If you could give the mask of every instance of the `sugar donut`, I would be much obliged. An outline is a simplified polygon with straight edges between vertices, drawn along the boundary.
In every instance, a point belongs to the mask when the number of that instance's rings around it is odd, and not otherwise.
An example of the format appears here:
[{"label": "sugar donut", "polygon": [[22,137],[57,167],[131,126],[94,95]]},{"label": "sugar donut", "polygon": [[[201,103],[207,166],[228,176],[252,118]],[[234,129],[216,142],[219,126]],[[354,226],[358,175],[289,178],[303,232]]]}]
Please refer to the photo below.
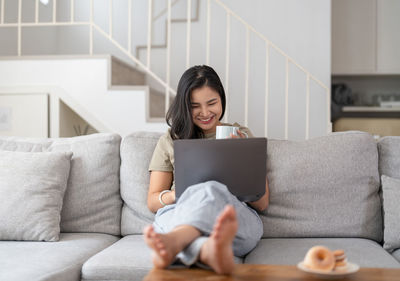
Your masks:
[{"label": "sugar donut", "polygon": [[332,251],[327,248],[323,246],[314,246],[308,251],[303,262],[304,266],[308,267],[309,269],[323,271],[332,271],[335,266],[335,259],[333,254]]}]

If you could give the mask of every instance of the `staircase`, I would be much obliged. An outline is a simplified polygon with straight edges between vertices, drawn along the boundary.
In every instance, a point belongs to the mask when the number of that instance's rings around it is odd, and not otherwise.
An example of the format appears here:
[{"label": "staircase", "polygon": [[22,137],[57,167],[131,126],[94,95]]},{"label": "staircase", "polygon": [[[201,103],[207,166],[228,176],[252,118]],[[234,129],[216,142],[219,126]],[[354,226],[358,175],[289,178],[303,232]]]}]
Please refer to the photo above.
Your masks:
[{"label": "staircase", "polygon": [[[246,126],[257,127],[256,135],[288,139],[291,132],[298,132],[299,124],[290,124],[290,112],[293,108],[292,96],[299,92],[304,92],[304,135],[296,138],[309,138],[311,128],[311,108],[313,102],[323,103],[326,114],[319,116],[322,130],[315,135],[321,135],[331,131],[330,114],[330,89],[317,78],[227,7],[221,0],[128,0],[124,1],[110,0],[104,1],[50,0],[48,5],[42,5],[40,0],[26,0],[9,1],[1,0],[0,28],[16,30],[17,46],[13,52],[2,53],[16,56],[0,59],[0,72],[6,76],[0,76],[0,93],[18,92],[22,89],[32,91],[44,91],[65,103],[98,131],[114,131],[123,135],[135,130],[166,130],[165,113],[173,99],[178,81],[184,70],[195,64],[209,64],[215,68],[224,83],[228,102],[224,121],[237,121]],[[89,70],[97,61],[102,67],[90,71],[96,72],[97,78],[91,86],[78,77],[66,79],[56,78],[53,74],[64,75],[55,65],[68,67],[78,59]],[[39,28],[46,29],[55,28],[55,36],[46,36],[54,41],[43,42],[34,38],[33,31],[40,35]],[[27,66],[41,70],[42,75],[29,73],[25,76],[19,75]],[[291,81],[296,81],[292,69],[301,74],[302,88],[292,86]],[[18,14],[13,20],[7,19],[7,9],[11,7]],[[250,73],[254,58],[257,62],[256,75]],[[261,48],[253,46],[254,37],[264,44]],[[69,71],[69,76],[86,75],[80,71]],[[276,130],[271,130],[271,125],[284,129],[276,136]],[[277,96],[283,106],[280,111],[276,109]],[[274,66],[275,57],[282,61],[282,66]],[[64,55],[51,57],[55,62],[52,66],[47,55]],[[263,124],[252,124],[253,120],[263,121]],[[142,112],[143,116],[139,117],[131,112]],[[106,105],[112,105],[114,110],[107,110]],[[11,65],[14,72],[5,70]],[[106,56],[95,55],[104,53],[111,54]],[[274,77],[279,71],[282,77]],[[55,132],[58,126],[51,126]],[[70,84],[80,85],[81,89]],[[58,102],[50,103],[55,107]],[[98,88],[100,82],[104,87]],[[28,65],[23,67],[22,61]],[[50,133],[51,137],[58,134]]]}]

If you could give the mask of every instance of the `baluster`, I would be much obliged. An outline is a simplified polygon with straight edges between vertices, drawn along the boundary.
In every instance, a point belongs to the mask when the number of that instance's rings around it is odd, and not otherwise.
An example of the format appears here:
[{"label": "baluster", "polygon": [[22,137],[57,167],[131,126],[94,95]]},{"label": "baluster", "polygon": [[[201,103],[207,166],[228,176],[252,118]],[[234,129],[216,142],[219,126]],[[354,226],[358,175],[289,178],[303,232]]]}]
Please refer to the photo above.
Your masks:
[{"label": "baluster", "polygon": [[[229,69],[230,49],[230,14],[231,13],[227,12],[226,23],[226,56],[225,75],[225,84],[226,100],[229,101]],[[227,102],[226,105],[225,116],[224,118],[225,122],[228,122],[229,110],[229,102]]]},{"label": "baluster", "polygon": [[191,29],[191,0],[187,0],[187,25],[186,44],[186,69],[189,68],[190,64],[190,47]]},{"label": "baluster", "polygon": [[148,0],[148,21],[147,40],[147,68],[150,69],[151,59],[151,51],[152,33],[152,17],[153,11],[152,4],[153,0]]},{"label": "baluster", "polygon": [[166,114],[168,110],[170,105],[170,63],[171,53],[171,4],[171,0],[168,0],[167,21],[167,39],[166,60],[166,82],[165,103],[165,112]]},{"label": "baluster", "polygon": [[268,116],[269,98],[269,44],[270,43],[266,42],[266,59],[265,78],[265,113],[264,111],[265,117],[265,137],[268,137]]}]

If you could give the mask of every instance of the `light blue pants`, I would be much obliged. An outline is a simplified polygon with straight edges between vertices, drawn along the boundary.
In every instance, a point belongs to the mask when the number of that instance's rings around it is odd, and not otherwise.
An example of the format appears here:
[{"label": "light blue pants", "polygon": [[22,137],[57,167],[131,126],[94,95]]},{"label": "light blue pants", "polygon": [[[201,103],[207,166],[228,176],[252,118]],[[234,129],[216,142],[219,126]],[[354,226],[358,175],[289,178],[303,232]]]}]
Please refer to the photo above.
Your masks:
[{"label": "light blue pants", "polygon": [[262,236],[263,232],[263,225],[256,211],[239,200],[229,191],[225,185],[215,181],[210,181],[188,187],[175,204],[168,205],[158,210],[155,217],[154,226],[156,232],[161,233],[168,233],[176,227],[180,225],[190,225],[196,228],[201,232],[201,236],[196,239],[181,252],[177,256],[178,260],[187,266],[192,265],[197,262],[201,248],[204,243],[212,231],[216,219],[227,204],[233,205],[236,211],[238,222],[238,230],[233,242],[233,249],[234,255],[240,257],[245,255],[255,247]]}]

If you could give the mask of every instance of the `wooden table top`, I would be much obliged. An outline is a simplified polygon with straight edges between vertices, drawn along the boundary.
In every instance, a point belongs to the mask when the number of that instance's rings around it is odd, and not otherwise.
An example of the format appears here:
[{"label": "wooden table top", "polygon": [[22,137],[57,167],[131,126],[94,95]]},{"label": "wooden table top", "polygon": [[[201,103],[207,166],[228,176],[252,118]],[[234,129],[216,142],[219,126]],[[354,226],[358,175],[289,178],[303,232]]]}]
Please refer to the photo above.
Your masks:
[{"label": "wooden table top", "polygon": [[[261,265],[241,264],[237,265],[232,275],[219,275],[214,273],[214,272],[196,268],[188,269],[166,269],[162,270],[158,269],[154,269],[142,280],[147,281],[165,281],[196,280],[225,281],[267,281],[265,280],[290,281],[321,280],[320,278],[300,270],[295,266],[281,265]],[[359,272],[340,278],[335,277],[335,280],[354,280],[370,281],[374,280],[387,281],[400,281],[400,269],[366,268],[360,268]]]}]

